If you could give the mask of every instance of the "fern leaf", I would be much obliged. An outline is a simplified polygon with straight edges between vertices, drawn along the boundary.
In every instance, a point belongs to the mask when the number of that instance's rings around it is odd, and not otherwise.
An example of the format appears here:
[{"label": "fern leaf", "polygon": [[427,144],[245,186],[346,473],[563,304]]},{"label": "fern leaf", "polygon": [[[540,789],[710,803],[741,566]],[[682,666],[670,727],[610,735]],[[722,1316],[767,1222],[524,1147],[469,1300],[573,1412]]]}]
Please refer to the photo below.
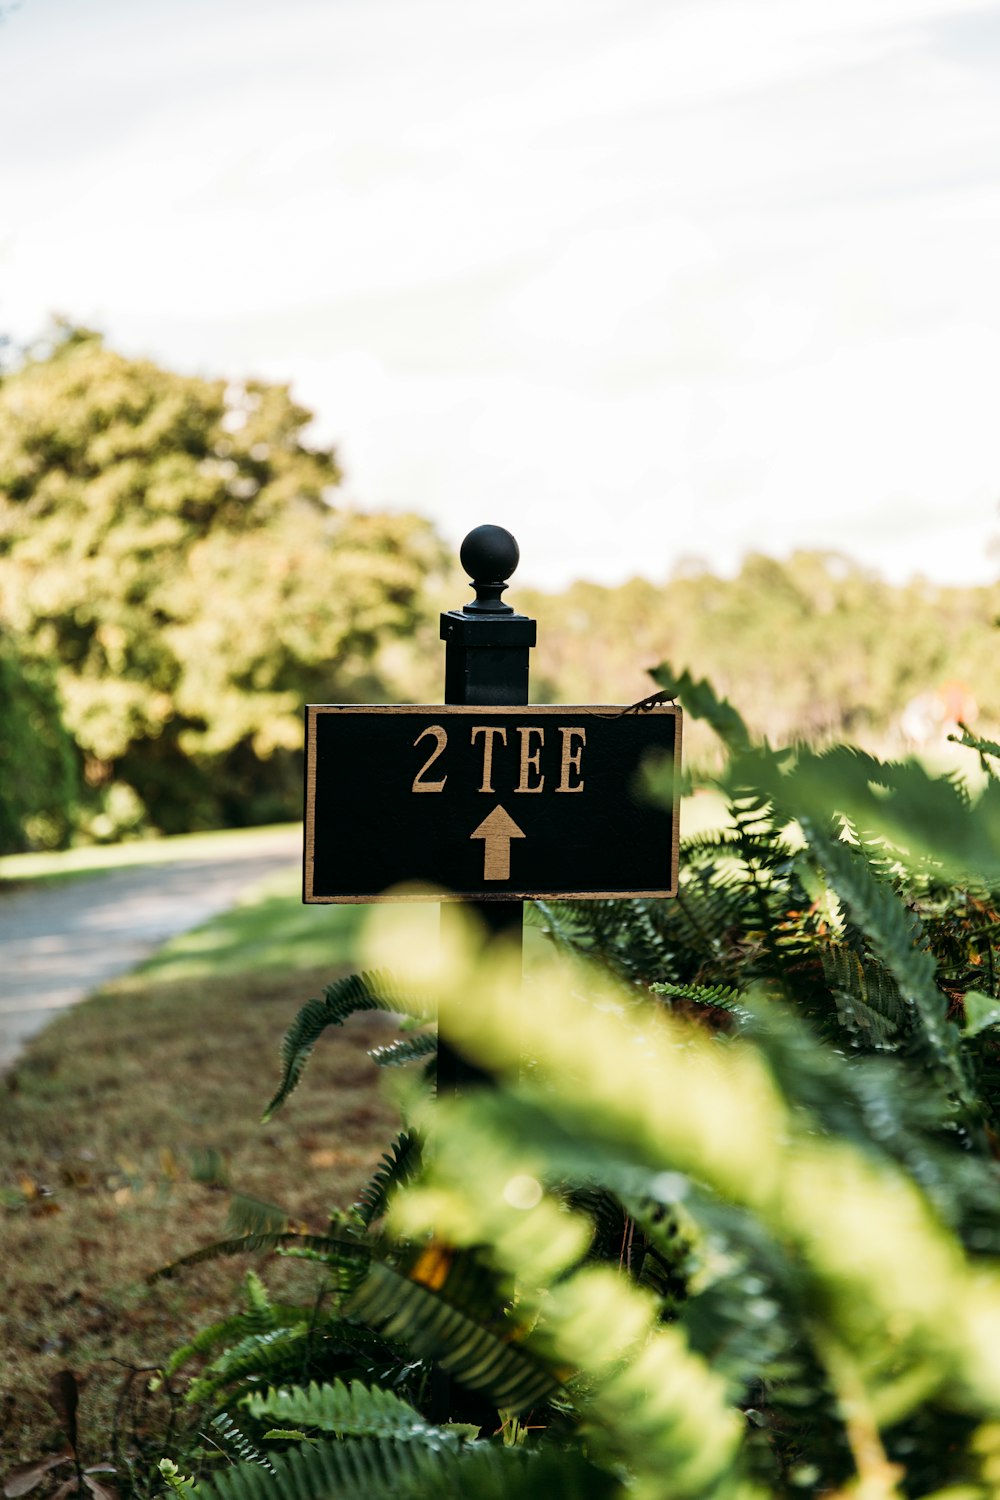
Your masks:
[{"label": "fern leaf", "polygon": [[196,1356],[206,1354],[220,1344],[231,1344],[250,1334],[266,1332],[301,1320],[304,1312],[298,1305],[270,1303],[265,1286],[255,1272],[249,1271],[245,1279],[247,1307],[245,1312],[233,1316],[202,1330],[190,1341],[176,1350],[165,1364],[165,1373],[170,1376]]},{"label": "fern leaf", "polygon": [[349,1016],[357,1012],[378,1010],[390,1012],[413,1009],[410,1002],[404,999],[391,980],[383,973],[371,972],[352,975],[337,981],[326,988],[322,999],[312,998],[302,1007],[283,1040],[280,1053],[283,1069],[281,1081],[277,1090],[265,1109],[262,1121],[267,1122],[294,1090],[317,1041],[328,1026],[341,1026]]},{"label": "fern leaf", "polygon": [[936,962],[928,948],[919,921],[889,884],[874,877],[862,850],[824,835],[805,818],[801,824],[810,850],[854,922],[865,934],[875,954],[893,977],[904,1000],[910,1002],[919,1018],[922,1033],[935,1061],[952,1076],[953,1083],[965,1103],[970,1104],[970,1094],[961,1056],[960,1035],[956,1026],[948,1019],[946,998],[935,982]]},{"label": "fern leaf", "polygon": [[149,1274],[146,1279],[149,1284],[161,1279],[169,1279],[179,1270],[195,1266],[214,1259],[257,1251],[274,1251],[286,1248],[301,1248],[336,1257],[343,1252],[350,1254],[364,1253],[363,1242],[355,1235],[317,1235],[286,1231],[255,1233],[231,1238],[205,1246],[166,1265]]},{"label": "fern leaf", "polygon": [[387,1152],[383,1153],[379,1166],[360,1194],[353,1211],[362,1224],[367,1228],[385,1212],[390,1194],[395,1187],[409,1180],[420,1167],[420,1140],[414,1132],[405,1130],[397,1135]]},{"label": "fern leaf", "polygon": [[906,1025],[907,1012],[895,982],[890,974],[846,945],[829,943],[821,946],[820,955],[826,980],[830,987],[841,1019],[851,1031],[864,1033],[877,1047],[886,1048]]},{"label": "fern leaf", "polygon": [[247,1306],[246,1316],[253,1325],[255,1331],[265,1331],[274,1325],[274,1308],[268,1296],[266,1288],[260,1277],[251,1269],[245,1277],[244,1284]]},{"label": "fern leaf", "polygon": [[655,681],[682,704],[684,711],[694,717],[706,720],[730,751],[742,751],[751,745],[750,734],[742,717],[729,701],[720,697],[706,680],[695,680],[686,670],[678,674],[665,662],[650,672]]},{"label": "fern leaf", "polygon": [[300,1387],[268,1390],[266,1394],[251,1394],[246,1403],[251,1415],[258,1419],[271,1418],[277,1421],[332,1433],[340,1437],[370,1437],[406,1439],[434,1437],[436,1442],[447,1443],[448,1435],[427,1423],[418,1411],[390,1391],[352,1381],[349,1387],[338,1379],[322,1386],[313,1381],[307,1389]]},{"label": "fern leaf", "polygon": [[360,1438],[303,1445],[275,1459],[273,1476],[253,1465],[239,1465],[214,1476],[197,1487],[199,1500],[305,1500],[309,1497],[361,1497],[365,1500],[440,1500],[446,1496],[475,1496],[477,1500],[611,1500],[622,1493],[621,1483],[577,1454],[559,1451],[535,1453],[521,1445],[510,1447],[483,1442],[466,1443],[442,1442],[432,1447],[404,1440]]},{"label": "fern leaf", "polygon": [[273,1473],[273,1465],[255,1446],[234,1422],[226,1412],[219,1412],[212,1420],[212,1424],[217,1430],[228,1448],[236,1452],[243,1461],[259,1466]]},{"label": "fern leaf", "polygon": [[250,1334],[218,1356],[200,1377],[193,1381],[185,1395],[185,1403],[196,1406],[208,1400],[222,1388],[246,1377],[278,1379],[287,1367],[290,1353],[299,1358],[302,1346],[312,1335],[313,1331],[306,1321],[293,1326],[276,1329],[262,1334]]},{"label": "fern leaf", "polygon": [[949,734],[948,739],[952,742],[977,751],[981,767],[989,777],[994,779],[998,776],[996,769],[991,763],[989,757],[1000,758],[1000,744],[994,741],[973,734],[966,724],[960,722],[959,727],[961,731],[961,735]]},{"label": "fern leaf", "polygon": [[401,1038],[389,1044],[371,1049],[368,1054],[379,1067],[398,1067],[419,1059],[429,1057],[437,1052],[437,1037],[431,1033],[422,1033],[414,1036]]},{"label": "fern leaf", "polygon": [[699,1005],[721,1009],[733,1014],[742,1019],[746,1019],[750,1014],[746,1007],[740,1003],[742,993],[737,987],[721,985],[680,984],[667,983],[655,983],[650,986],[651,992],[669,999],[685,1000]]},{"label": "fern leaf", "polygon": [[430,1358],[471,1389],[483,1392],[497,1407],[516,1413],[552,1395],[558,1386],[554,1376],[526,1352],[504,1340],[469,1315],[450,1304],[440,1293],[414,1282],[385,1264],[376,1263],[346,1308],[345,1314],[406,1345],[416,1356]]},{"label": "fern leaf", "polygon": [[342,1442],[336,1441],[298,1446],[274,1459],[270,1473],[253,1464],[242,1464],[213,1476],[197,1487],[200,1500],[214,1496],[221,1500],[303,1500],[310,1496],[357,1496],[376,1500],[405,1492],[418,1476],[418,1453],[412,1443],[384,1440],[357,1440]]}]

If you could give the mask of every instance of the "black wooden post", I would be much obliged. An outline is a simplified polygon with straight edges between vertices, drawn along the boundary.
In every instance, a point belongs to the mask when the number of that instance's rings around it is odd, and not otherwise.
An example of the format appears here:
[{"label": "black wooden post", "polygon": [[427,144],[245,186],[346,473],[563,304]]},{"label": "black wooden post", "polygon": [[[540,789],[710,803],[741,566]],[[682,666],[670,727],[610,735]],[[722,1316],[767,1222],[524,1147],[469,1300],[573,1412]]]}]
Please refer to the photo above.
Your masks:
[{"label": "black wooden post", "polygon": [[[446,642],[445,703],[463,706],[502,707],[528,704],[529,650],[536,642],[536,621],[513,611],[500,597],[520,559],[516,539],[502,527],[487,524],[476,528],[466,536],[459,554],[476,596],[462,608],[441,614],[441,638]],[[523,927],[523,901],[500,898],[441,905],[442,929],[472,911],[488,932],[520,947]],[[437,1090],[440,1097],[483,1082],[486,1075],[445,1041],[439,1032],[437,1060]],[[430,1377],[431,1419],[440,1422],[458,1419],[487,1421],[496,1416],[474,1398],[469,1409],[456,1414],[452,1381],[448,1373],[435,1366]]]},{"label": "black wooden post", "polygon": [[[446,704],[497,707],[528,704],[529,651],[536,641],[536,621],[517,613],[500,598],[519,561],[519,547],[510,532],[496,525],[482,525],[467,534],[459,554],[476,596],[460,609],[441,614],[441,638],[446,642],[445,699]],[[519,945],[522,938],[523,902],[500,897],[473,902],[442,905],[442,925],[466,911],[473,911],[487,931]],[[482,1078],[482,1073],[446,1044],[438,1043],[438,1089],[441,1094]]]}]

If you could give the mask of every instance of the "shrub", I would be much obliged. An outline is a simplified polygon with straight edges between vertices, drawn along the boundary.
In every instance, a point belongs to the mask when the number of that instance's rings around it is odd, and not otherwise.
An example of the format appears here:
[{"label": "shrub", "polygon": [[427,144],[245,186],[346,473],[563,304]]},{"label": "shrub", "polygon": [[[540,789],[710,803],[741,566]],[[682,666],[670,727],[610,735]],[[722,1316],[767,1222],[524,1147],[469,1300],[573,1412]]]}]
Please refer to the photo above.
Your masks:
[{"label": "shrub", "polygon": [[78,789],[78,759],[72,738],[62,724],[58,695],[51,673],[43,663],[25,656],[11,636],[0,633],[0,820],[0,855],[36,848],[52,849],[66,846],[73,830]]},{"label": "shrub", "polygon": [[[275,1247],[317,1258],[329,1273],[323,1301],[310,1309],[274,1309],[252,1281],[247,1310],[178,1356],[222,1348],[188,1393],[238,1462],[197,1482],[204,1500],[280,1500],[307,1493],[635,1496],[642,1500],[833,1494],[995,1496],[1000,1468],[1000,1054],[997,974],[1000,786],[992,773],[975,801],[961,782],[838,747],[824,754],[753,743],[738,715],[703,683],[659,674],[723,738],[729,826],[687,843],[677,901],[539,906],[553,949],[524,986],[504,949],[461,942],[437,954],[419,954],[406,929],[375,940],[375,956],[415,976],[391,983],[380,969],[339,982],[306,1005],[286,1038],[275,1108],[286,1100],[322,1032],[358,1009],[408,1010],[415,1029],[377,1059],[433,1071],[431,1022],[438,1009],[452,1043],[495,1083],[438,1101],[416,1082],[403,1094],[408,1125],[363,1199],[316,1236],[263,1224],[217,1251]],[[966,738],[988,769],[1000,746]]]}]

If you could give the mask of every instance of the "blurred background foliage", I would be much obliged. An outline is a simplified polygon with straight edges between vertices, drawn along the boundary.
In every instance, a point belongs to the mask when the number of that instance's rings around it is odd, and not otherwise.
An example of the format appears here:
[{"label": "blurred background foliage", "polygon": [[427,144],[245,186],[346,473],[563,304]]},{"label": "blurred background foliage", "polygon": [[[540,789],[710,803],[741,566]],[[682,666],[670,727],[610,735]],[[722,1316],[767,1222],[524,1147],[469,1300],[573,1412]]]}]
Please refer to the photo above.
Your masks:
[{"label": "blurred background foliage", "polygon": [[[312,413],[294,402],[286,386],[186,377],[108,349],[98,334],[62,323],[0,381],[0,713],[7,728],[0,785],[0,851],[266,822],[299,815],[303,703],[307,701],[439,701],[443,685],[437,613],[468,598],[465,581],[429,522],[413,514],[362,513],[341,502],[337,453],[307,440]],[[784,561],[751,554],[735,578],[719,578],[701,561],[684,565],[662,585],[638,577],[616,588],[581,581],[554,595],[511,587],[511,602],[540,622],[531,675],[535,701],[631,702],[651,691],[646,667],[667,657],[713,679],[759,735],[822,744],[844,737],[885,754],[911,749],[934,758],[959,719],[989,736],[1000,730],[1000,685],[995,588],[942,588],[919,580],[897,587],[837,554],[799,553]],[[687,760],[711,764],[716,751],[705,727],[695,724],[685,746]]]},{"label": "blurred background foliage", "polygon": [[286,387],[251,381],[238,385],[184,376],[114,353],[92,332],[64,326],[0,385],[0,615],[11,665],[2,678],[4,720],[34,683],[33,721],[39,719],[42,663],[53,673],[86,794],[77,806],[67,778],[35,777],[38,806],[7,805],[0,850],[65,841],[74,825],[82,836],[109,838],[154,827],[164,832],[265,822],[298,814],[301,791],[301,706],[307,700],[386,700],[406,691],[381,653],[393,639],[407,639],[420,615],[428,580],[442,564],[442,547],[428,523],[413,515],[363,515],[330,503],[341,477],[333,450],[311,446],[304,435],[312,414],[292,401]]},{"label": "blurred background foliage", "polygon": [[[940,748],[959,719],[978,725],[988,735],[1000,724],[1000,660],[997,630],[998,597],[995,587],[941,587],[919,579],[897,587],[840,554],[800,552],[783,561],[757,554],[748,555],[736,577],[723,580],[699,562],[678,570],[664,587],[638,577],[615,589],[580,581],[558,596],[523,592],[517,606],[539,618],[539,640],[533,663],[534,695],[541,701],[634,701],[651,690],[647,669],[667,657],[709,677],[742,714],[753,731],[781,744],[795,739],[823,745],[845,739],[884,753]],[[688,757],[715,762],[716,750],[704,726],[693,724],[685,746]]]}]

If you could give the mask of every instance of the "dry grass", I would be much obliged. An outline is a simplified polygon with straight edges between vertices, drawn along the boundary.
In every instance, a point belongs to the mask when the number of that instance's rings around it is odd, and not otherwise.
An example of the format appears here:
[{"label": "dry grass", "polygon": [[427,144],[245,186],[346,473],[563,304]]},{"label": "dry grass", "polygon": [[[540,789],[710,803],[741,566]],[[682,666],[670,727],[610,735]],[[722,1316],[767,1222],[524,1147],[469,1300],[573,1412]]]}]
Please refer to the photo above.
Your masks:
[{"label": "dry grass", "polygon": [[[147,1287],[144,1277],[161,1264],[224,1235],[230,1202],[223,1175],[234,1188],[283,1207],[297,1220],[322,1229],[329,1207],[351,1203],[398,1124],[393,1109],[378,1093],[377,1071],[364,1052],[376,1034],[385,1036],[385,1018],[361,1017],[323,1039],[296,1094],[271,1124],[259,1125],[260,1111],[277,1080],[277,1045],[300,1004],[332,978],[329,970],[167,981],[150,974],[129,976],[62,1017],[38,1038],[0,1089],[0,1344],[6,1353],[0,1377],[0,1471],[58,1448],[64,1439],[44,1397],[47,1381],[59,1370],[71,1368],[81,1380],[81,1450],[86,1463],[106,1458],[120,1414],[115,1412],[130,1368],[155,1366],[193,1331],[235,1310],[246,1262],[222,1260]],[[253,1261],[272,1290],[308,1294],[318,1270],[300,1261]],[[147,1416],[155,1438],[156,1410]]]}]

